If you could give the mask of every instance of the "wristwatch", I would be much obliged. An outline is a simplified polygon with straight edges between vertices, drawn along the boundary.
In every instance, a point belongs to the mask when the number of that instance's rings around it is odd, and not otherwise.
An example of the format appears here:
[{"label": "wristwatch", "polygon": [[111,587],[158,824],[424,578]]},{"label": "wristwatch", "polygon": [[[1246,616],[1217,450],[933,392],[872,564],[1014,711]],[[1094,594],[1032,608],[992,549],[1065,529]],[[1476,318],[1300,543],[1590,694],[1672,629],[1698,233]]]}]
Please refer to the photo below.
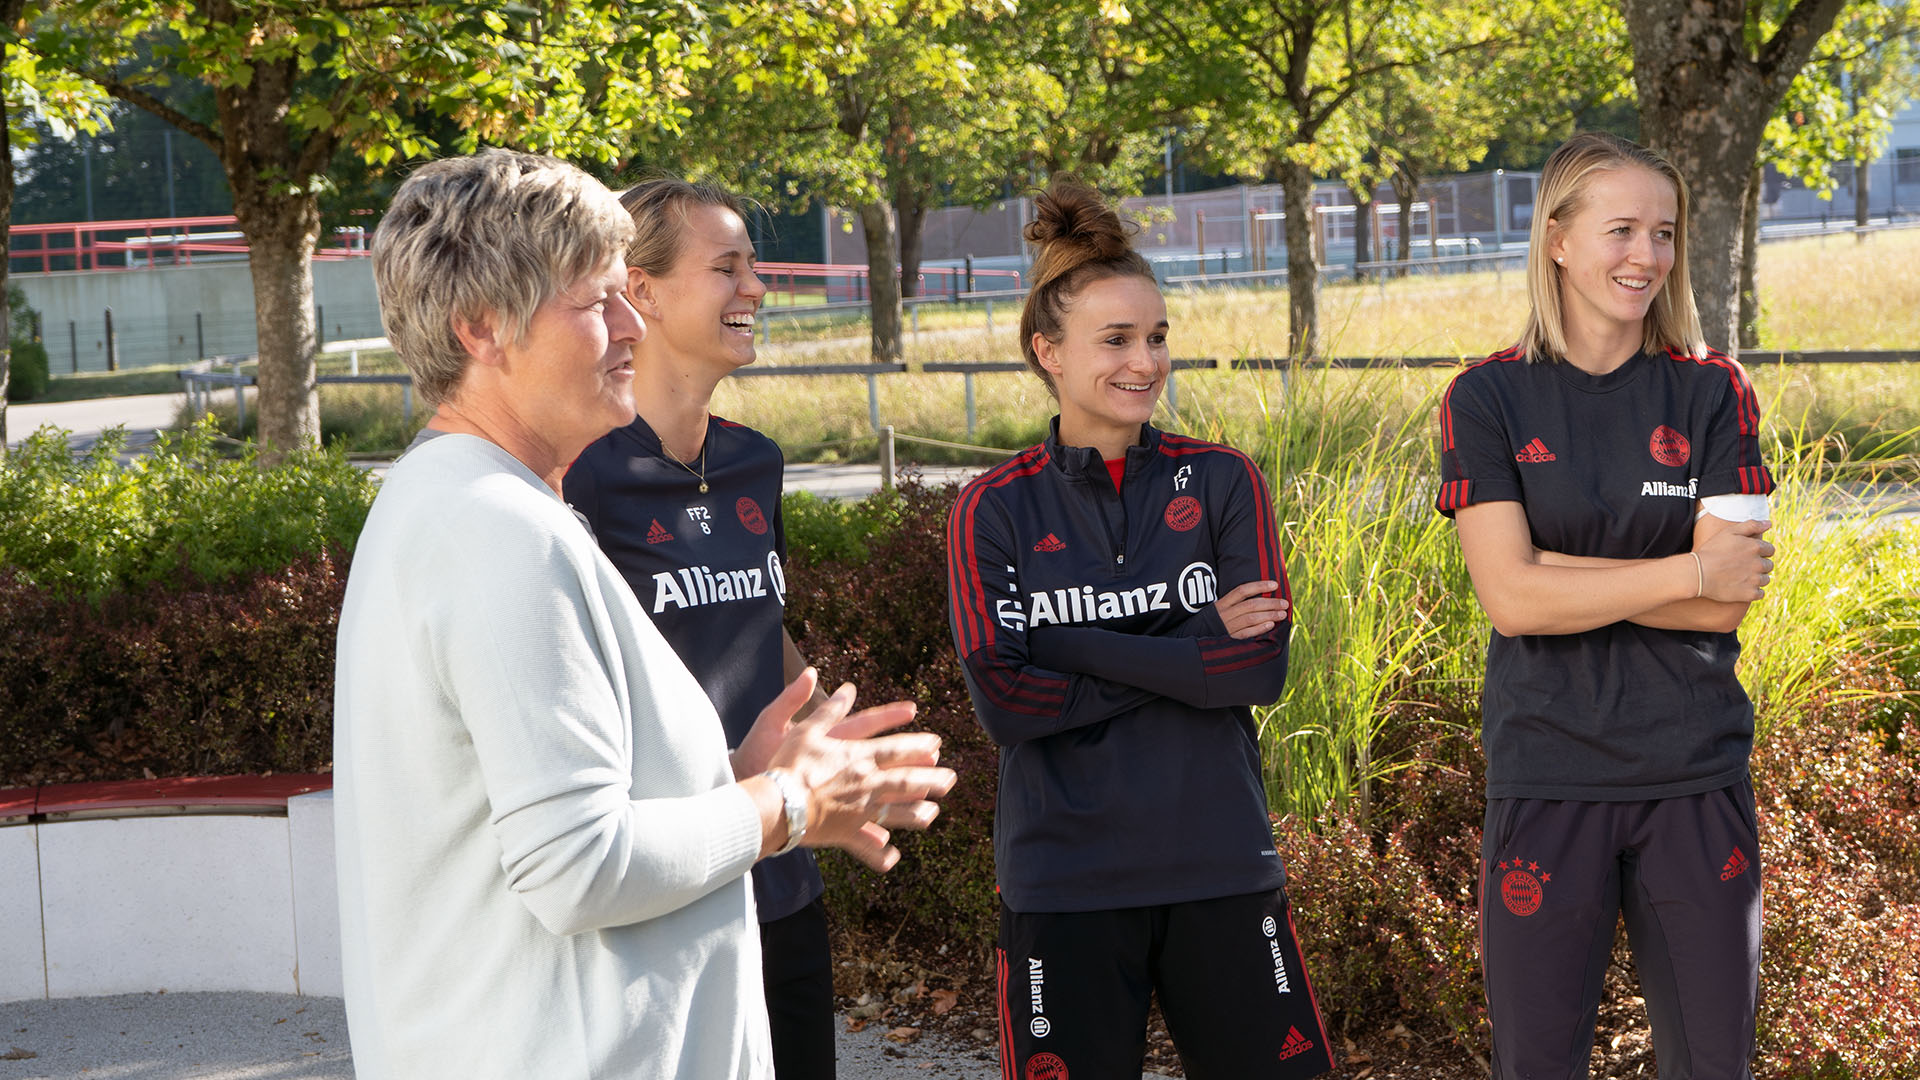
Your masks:
[{"label": "wristwatch", "polygon": [[793,774],[786,769],[768,769],[764,775],[772,781],[781,795],[787,826],[787,841],[774,855],[784,855],[799,846],[806,833],[808,817],[808,792]]}]

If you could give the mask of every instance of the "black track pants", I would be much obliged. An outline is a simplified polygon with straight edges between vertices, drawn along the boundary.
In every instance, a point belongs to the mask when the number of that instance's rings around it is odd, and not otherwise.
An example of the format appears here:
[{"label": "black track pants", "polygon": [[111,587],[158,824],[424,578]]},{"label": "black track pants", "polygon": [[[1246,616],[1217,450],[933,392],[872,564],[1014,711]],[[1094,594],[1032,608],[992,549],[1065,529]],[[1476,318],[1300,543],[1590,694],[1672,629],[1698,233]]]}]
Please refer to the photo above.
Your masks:
[{"label": "black track pants", "polygon": [[1332,1068],[1327,1036],[1302,964],[1284,889],[1252,894],[1148,907],[1072,913],[1015,913],[1002,906],[998,967],[1001,1062],[1004,1080],[1140,1080],[1150,996],[1155,992],[1190,1080],[1306,1080]]},{"label": "black track pants", "polygon": [[1500,1080],[1585,1080],[1597,1011],[1618,917],[1624,914],[1662,1080],[1751,1080],[1760,943],[1761,883],[1753,791],[1745,781],[1725,789],[1691,796],[1639,802],[1591,802],[1521,799],[1489,799],[1482,850],[1482,953],[1492,1025],[1494,1076]]},{"label": "black track pants", "polygon": [[777,1080],[833,1080],[836,1069],[832,971],[826,916],[823,901],[818,899],[792,915],[762,925],[763,977]]}]

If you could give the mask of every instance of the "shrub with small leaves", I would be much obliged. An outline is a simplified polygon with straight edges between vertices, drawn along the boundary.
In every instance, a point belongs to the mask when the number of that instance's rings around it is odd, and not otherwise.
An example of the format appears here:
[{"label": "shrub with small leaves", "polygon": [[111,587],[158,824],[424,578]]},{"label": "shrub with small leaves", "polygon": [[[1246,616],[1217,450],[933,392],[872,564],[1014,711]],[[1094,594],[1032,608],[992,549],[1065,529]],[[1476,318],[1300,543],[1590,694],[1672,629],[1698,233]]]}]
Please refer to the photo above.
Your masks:
[{"label": "shrub with small leaves", "polygon": [[1882,694],[1827,700],[1799,723],[1779,727],[1756,751],[1754,773],[1761,816],[1761,860],[1766,879],[1758,1075],[1885,1080],[1920,1076],[1920,758],[1920,726],[1910,722],[1891,745],[1876,729],[1877,703],[1892,693],[1913,692],[1888,669],[1872,669],[1851,661],[1848,682],[1857,687],[1879,686]]},{"label": "shrub with small leaves", "polygon": [[163,433],[152,450],[123,463],[124,431],[111,430],[85,453],[73,453],[64,432],[45,427],[0,461],[0,562],[22,580],[47,586],[64,595],[83,594],[97,598],[161,580],[217,581],[287,566],[302,554],[351,549],[372,503],[373,485],[368,475],[335,452],[297,450],[273,468],[263,468],[251,444],[236,457],[222,456],[218,434],[204,422],[183,433]]},{"label": "shrub with small leaves", "polygon": [[1485,1056],[1488,1038],[1483,990],[1479,972],[1477,894],[1481,791],[1478,747],[1462,728],[1430,724],[1418,726],[1436,736],[1406,750],[1408,766],[1382,785],[1380,812],[1363,824],[1354,807],[1331,811],[1312,823],[1286,817],[1276,821],[1276,845],[1288,866],[1290,898],[1316,997],[1334,1028],[1356,1036],[1397,1021],[1413,1029],[1446,1033],[1463,1049]]},{"label": "shrub with small leaves", "polygon": [[38,342],[17,339],[12,342],[6,397],[8,401],[30,401],[46,392],[50,379],[48,354],[44,345]]},{"label": "shrub with small leaves", "polygon": [[920,704],[914,727],[942,736],[942,763],[957,769],[958,784],[942,801],[941,816],[926,833],[900,836],[901,861],[885,875],[876,875],[851,859],[829,851],[820,859],[830,906],[841,925],[948,942],[985,953],[997,929],[991,832],[999,753],[975,720],[946,622],[945,515],[957,495],[954,487],[930,488],[911,482],[856,503],[835,505],[809,497],[790,496],[783,502],[791,553],[786,622],[797,644],[830,685],[847,679],[859,686],[865,704],[908,698]]}]

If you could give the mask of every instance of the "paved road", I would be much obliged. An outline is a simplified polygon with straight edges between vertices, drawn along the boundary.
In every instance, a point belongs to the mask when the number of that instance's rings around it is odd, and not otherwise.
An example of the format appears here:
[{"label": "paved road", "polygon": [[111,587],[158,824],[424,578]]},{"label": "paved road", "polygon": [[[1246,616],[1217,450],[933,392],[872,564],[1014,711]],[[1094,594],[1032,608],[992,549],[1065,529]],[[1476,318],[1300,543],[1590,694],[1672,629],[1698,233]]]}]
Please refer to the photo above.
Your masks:
[{"label": "paved road", "polygon": [[[249,1080],[352,1080],[353,1069],[341,999],[241,993],[155,993],[0,1004],[0,1080]],[[944,1080],[999,1080],[1001,1075],[992,1044],[951,1045],[924,1037],[905,1044],[890,1041],[883,1026],[852,1033],[840,1022],[836,1039],[840,1080],[934,1077]]]},{"label": "paved road", "polygon": [[129,448],[137,450],[151,445],[156,433],[173,425],[186,400],[184,393],[176,393],[94,399],[50,404],[17,404],[7,409],[7,438],[9,447],[16,446],[41,426],[50,425],[69,431],[69,444],[81,450],[92,445],[102,432],[115,425],[124,425],[129,431]]}]

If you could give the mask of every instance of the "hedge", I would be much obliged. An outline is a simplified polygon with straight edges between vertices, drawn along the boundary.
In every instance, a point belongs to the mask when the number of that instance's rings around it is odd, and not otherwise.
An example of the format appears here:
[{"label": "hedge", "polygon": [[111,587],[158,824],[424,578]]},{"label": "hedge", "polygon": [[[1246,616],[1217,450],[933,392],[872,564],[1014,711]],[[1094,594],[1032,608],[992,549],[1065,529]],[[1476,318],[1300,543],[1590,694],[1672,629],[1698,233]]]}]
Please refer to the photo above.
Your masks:
[{"label": "hedge", "polygon": [[71,450],[66,431],[41,428],[0,461],[0,564],[25,582],[47,586],[58,595],[102,598],[156,584],[223,581],[284,568],[304,554],[352,549],[375,494],[371,478],[336,451],[298,450],[273,468],[263,468],[251,444],[232,452],[211,425],[204,421],[183,433],[162,432],[154,448],[125,462],[125,432],[112,428],[83,453]]},{"label": "hedge", "polygon": [[338,611],[344,592],[346,561],[339,553],[325,552],[297,558],[292,565],[220,582],[155,583],[103,598],[66,597],[9,569],[0,574],[0,733],[0,788],[50,783],[246,773],[327,771],[331,766],[331,692]]},{"label": "hedge", "polygon": [[930,488],[911,482],[858,503],[837,504],[803,498],[786,502],[790,554],[787,622],[798,647],[830,683],[853,681],[867,704],[907,698],[920,703],[914,727],[943,737],[942,762],[958,771],[956,787],[943,799],[941,815],[926,833],[900,838],[901,861],[882,877],[838,852],[821,854],[830,910],[841,924],[947,942],[984,955],[994,936],[998,915],[990,837],[999,752],[975,721],[946,621],[945,516],[957,493],[954,487]]}]

